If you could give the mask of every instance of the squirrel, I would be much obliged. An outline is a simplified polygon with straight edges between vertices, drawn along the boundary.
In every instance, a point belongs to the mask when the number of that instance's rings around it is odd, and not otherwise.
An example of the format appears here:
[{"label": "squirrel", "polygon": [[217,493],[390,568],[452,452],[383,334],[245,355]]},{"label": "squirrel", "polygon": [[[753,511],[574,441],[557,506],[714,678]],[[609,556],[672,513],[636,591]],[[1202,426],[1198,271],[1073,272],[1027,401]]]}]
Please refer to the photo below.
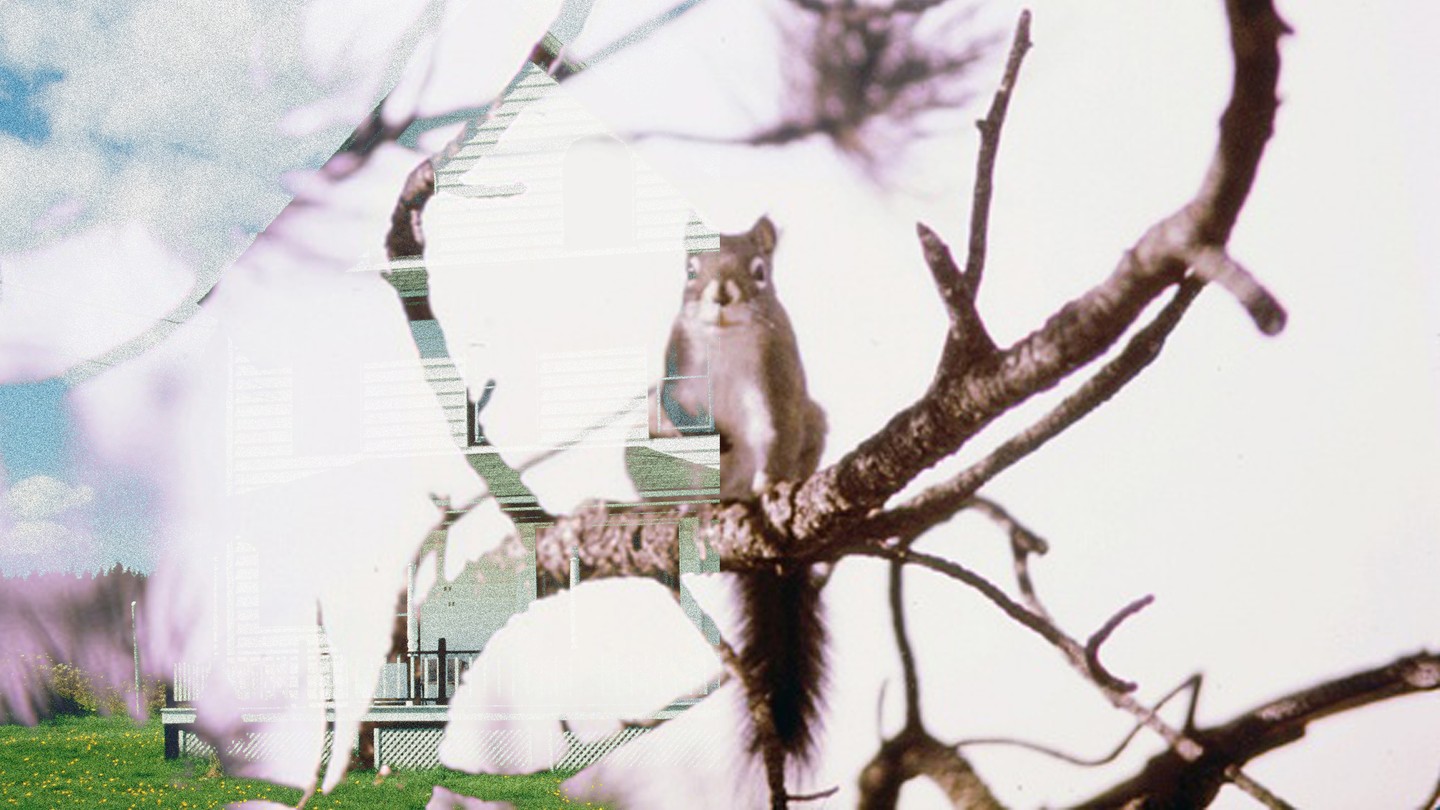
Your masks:
[{"label": "squirrel", "polygon": [[[828,428],[825,413],[809,396],[795,334],[774,288],[772,259],[778,239],[775,227],[768,217],[761,217],[747,233],[719,236],[719,250],[689,255],[681,309],[674,321],[665,356],[666,376],[651,398],[652,423],[661,434],[719,433],[721,500],[756,500],[760,492],[777,481],[802,481],[816,470]],[[825,637],[818,582],[810,570],[777,570],[740,575],[739,586],[743,622],[739,657],[748,705],[767,705],[783,757],[804,764],[813,755],[813,733],[822,681]],[[752,756],[764,756],[764,741],[752,725],[748,750]],[[766,760],[773,779],[784,764]]]}]

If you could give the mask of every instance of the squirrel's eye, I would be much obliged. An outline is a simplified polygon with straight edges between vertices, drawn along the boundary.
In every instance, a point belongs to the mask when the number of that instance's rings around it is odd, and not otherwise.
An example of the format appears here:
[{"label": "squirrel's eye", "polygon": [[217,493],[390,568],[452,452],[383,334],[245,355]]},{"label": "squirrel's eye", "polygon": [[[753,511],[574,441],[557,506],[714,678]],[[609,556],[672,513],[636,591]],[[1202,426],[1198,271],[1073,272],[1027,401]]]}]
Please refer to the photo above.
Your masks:
[{"label": "squirrel's eye", "polygon": [[699,262],[698,257],[690,256],[687,262],[687,278],[693,280],[698,277],[699,269]]},{"label": "squirrel's eye", "polygon": [[766,280],[767,268],[766,260],[762,257],[758,256],[752,260],[750,267],[751,274],[755,281],[763,283]]}]

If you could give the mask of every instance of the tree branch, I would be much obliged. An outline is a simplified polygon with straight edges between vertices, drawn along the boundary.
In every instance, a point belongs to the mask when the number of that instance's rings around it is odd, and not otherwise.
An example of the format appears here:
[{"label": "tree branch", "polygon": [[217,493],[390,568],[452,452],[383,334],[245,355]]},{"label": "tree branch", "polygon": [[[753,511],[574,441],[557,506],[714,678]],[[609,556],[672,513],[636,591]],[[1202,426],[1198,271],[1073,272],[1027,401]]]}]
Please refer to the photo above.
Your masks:
[{"label": "tree branch", "polygon": [[932,229],[920,222],[916,228],[924,256],[950,320],[950,332],[944,348],[946,355],[942,357],[942,366],[963,367],[984,361],[996,352],[996,347],[976,308],[973,289],[967,278],[955,264],[949,248]]},{"label": "tree branch", "polygon": [[993,192],[993,177],[1001,132],[1010,100],[1024,56],[1031,46],[1029,34],[1031,15],[1027,9],[1020,14],[1002,80],[986,117],[976,122],[982,139],[978,155],[971,215],[969,249],[964,278],[972,300],[977,296],[981,284],[986,256],[990,206]]},{"label": "tree branch", "polygon": [[[1136,685],[1121,680],[1100,665],[1098,659],[1099,648],[1119,624],[1149,603],[1148,597],[1125,606],[1113,616],[1083,645],[1060,629],[1044,608],[1034,590],[1023,562],[1033,545],[1015,539],[1012,531],[1012,547],[1017,559],[1017,572],[1031,610],[1019,605],[992,583],[955,562],[910,550],[904,546],[860,549],[857,553],[917,564],[957,580],[978,591],[1015,621],[1035,632],[1060,651],[1075,670],[1094,684],[1112,705],[1127,712],[1166,741],[1176,762],[1195,764],[1214,760],[1216,756],[1188,726],[1184,731],[1174,729],[1157,715],[1162,700],[1154,709],[1139,703],[1132,695]],[[1289,807],[1241,770],[1244,761],[1223,762],[1218,778],[1232,783],[1269,807]],[[1433,680],[1431,688],[1440,683],[1440,666],[1416,676],[1417,681]],[[1182,803],[1139,806],[1172,807],[1202,806],[1206,803]]]},{"label": "tree branch", "polygon": [[892,536],[915,536],[947,520],[962,509],[977,503],[973,496],[984,485],[1008,468],[1028,456],[1105,403],[1157,359],[1168,337],[1204,286],[1198,279],[1188,279],[1181,284],[1173,298],[1153,320],[1135,334],[1119,354],[1041,419],[1003,443],[985,457],[948,481],[932,486],[905,503],[863,521],[852,530],[852,535],[881,539]]},{"label": "tree branch", "polygon": [[1151,759],[1139,774],[1080,806],[1093,810],[1133,806],[1152,807],[1206,807],[1226,780],[1233,780],[1233,770],[1266,753],[1302,738],[1310,724],[1331,715],[1391,698],[1440,689],[1440,655],[1426,651],[1399,659],[1387,665],[1346,676],[1290,694],[1250,710],[1221,725],[1189,732],[1204,748],[1204,756],[1187,760],[1174,751],[1165,751]]},{"label": "tree branch", "polygon": [[1085,658],[1086,666],[1096,679],[1107,688],[1122,692],[1133,692],[1137,685],[1133,682],[1120,679],[1109,672],[1099,660],[1099,650],[1110,636],[1124,621],[1154,602],[1154,595],[1147,595],[1128,604],[1116,613],[1091,635],[1085,646]]},{"label": "tree branch", "polygon": [[968,810],[998,810],[1002,807],[966,760],[955,749],[936,740],[919,727],[905,729],[895,738],[886,742],[861,772],[859,779],[860,799],[858,806],[861,810],[892,810],[897,804],[901,787],[909,780],[921,776],[930,778],[945,794],[954,808]]},{"label": "tree branch", "polygon": [[897,649],[901,660],[904,687],[905,717],[904,728],[920,727],[921,717],[919,705],[919,680],[912,646],[907,632],[903,596],[903,564],[897,560],[891,562],[889,574],[889,605]]},{"label": "tree branch", "polygon": [[631,46],[643,41],[667,24],[682,16],[704,0],[683,0],[671,8],[648,19],[612,41],[581,62],[565,62],[551,74],[557,81],[561,81],[582,70],[587,70]]},{"label": "tree branch", "polygon": [[[1052,747],[1023,740],[1008,738],[976,738],[963,740],[955,744],[956,749],[984,745],[1001,745],[1015,747],[1034,752],[1064,762],[1081,767],[1097,767],[1115,761],[1145,725],[1137,722],[1107,754],[1091,758],[1083,758]],[[1201,681],[1201,675],[1193,675],[1157,701],[1151,710],[1157,712],[1176,696],[1188,689],[1192,694],[1189,712],[1193,713],[1195,700]]]}]

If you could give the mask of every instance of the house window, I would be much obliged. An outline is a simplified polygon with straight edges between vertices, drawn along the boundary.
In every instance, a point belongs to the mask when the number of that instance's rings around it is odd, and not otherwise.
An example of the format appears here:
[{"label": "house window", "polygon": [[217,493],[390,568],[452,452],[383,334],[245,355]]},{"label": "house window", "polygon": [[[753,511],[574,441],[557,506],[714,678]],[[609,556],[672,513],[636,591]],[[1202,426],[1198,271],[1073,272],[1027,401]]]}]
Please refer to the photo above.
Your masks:
[{"label": "house window", "polygon": [[466,392],[466,419],[467,446],[472,447],[489,445],[489,441],[484,437],[484,429],[481,419],[481,413],[488,403],[496,385],[495,380],[490,378],[478,398],[472,400],[468,388]]},{"label": "house window", "polygon": [[[707,353],[704,374],[682,375],[673,357],[666,359],[666,375],[661,379],[660,408],[673,426],[685,434],[707,434],[715,431],[713,415],[713,390],[709,374],[710,359]],[[675,397],[677,386],[684,384],[691,388],[703,382],[706,400],[702,403],[692,403],[689,408]]]}]

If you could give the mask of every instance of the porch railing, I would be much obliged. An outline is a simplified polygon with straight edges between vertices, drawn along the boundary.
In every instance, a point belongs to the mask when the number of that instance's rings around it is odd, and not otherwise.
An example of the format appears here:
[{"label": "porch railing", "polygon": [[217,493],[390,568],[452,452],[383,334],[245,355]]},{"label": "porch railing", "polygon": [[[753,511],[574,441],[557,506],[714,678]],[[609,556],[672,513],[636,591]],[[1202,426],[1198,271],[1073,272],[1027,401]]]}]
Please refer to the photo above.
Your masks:
[{"label": "porch railing", "polygon": [[[441,638],[434,649],[410,651],[400,660],[384,663],[374,693],[374,702],[378,704],[430,704],[447,705],[465,673],[479,654],[479,650],[449,649],[446,638]],[[254,701],[257,708],[278,698],[316,700],[327,703],[336,700],[335,659],[327,652],[320,652],[317,667],[300,659],[283,663],[272,660],[258,660],[237,668],[230,673],[232,682],[241,699]],[[203,695],[210,672],[210,667],[179,662],[174,668],[173,686],[167,691],[168,706],[190,705]],[[339,696],[345,696],[344,684],[339,684]]]}]

